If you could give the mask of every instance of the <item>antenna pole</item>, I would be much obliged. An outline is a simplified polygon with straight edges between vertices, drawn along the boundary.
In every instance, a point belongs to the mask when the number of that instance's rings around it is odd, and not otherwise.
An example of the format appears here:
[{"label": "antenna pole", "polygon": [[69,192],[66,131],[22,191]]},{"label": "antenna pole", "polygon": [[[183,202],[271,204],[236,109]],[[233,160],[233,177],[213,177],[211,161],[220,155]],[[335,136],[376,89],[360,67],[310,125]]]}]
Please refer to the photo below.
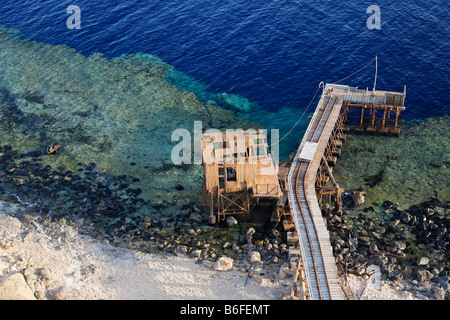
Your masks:
[{"label": "antenna pole", "polygon": [[375,79],[374,84],[373,91],[375,91],[377,79],[378,65],[378,61],[377,56],[375,57],[376,65]]}]

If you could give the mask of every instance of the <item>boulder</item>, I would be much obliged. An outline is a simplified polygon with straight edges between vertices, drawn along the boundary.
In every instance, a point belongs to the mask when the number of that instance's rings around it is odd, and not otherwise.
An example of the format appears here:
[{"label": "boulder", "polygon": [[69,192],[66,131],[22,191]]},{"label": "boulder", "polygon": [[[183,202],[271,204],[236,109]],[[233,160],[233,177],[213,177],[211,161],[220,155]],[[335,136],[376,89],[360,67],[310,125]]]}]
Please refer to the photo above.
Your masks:
[{"label": "boulder", "polygon": [[405,242],[397,241],[393,241],[391,244],[394,249],[401,251],[405,250],[407,246]]},{"label": "boulder", "polygon": [[433,286],[431,292],[432,290],[432,293],[433,299],[438,300],[445,300],[445,297],[446,293],[444,289],[444,288],[439,287],[435,286]]},{"label": "boulder", "polygon": [[261,257],[260,253],[256,251],[252,251],[249,255],[249,262],[252,263],[259,263],[261,261]]},{"label": "boulder", "polygon": [[233,269],[234,261],[232,258],[223,256],[218,259],[213,266],[213,270],[218,271],[230,271]]},{"label": "boulder", "polygon": [[198,249],[194,249],[190,252],[190,256],[196,258],[200,257],[202,252],[202,250]]},{"label": "boulder", "polygon": [[185,189],[184,186],[180,185],[182,184],[177,184],[175,187],[176,190],[181,191]]},{"label": "boulder", "polygon": [[19,273],[15,273],[7,278],[0,282],[0,300],[36,300],[32,290],[27,284],[23,275]]},{"label": "boulder", "polygon": [[231,249],[232,248],[232,244],[229,242],[225,242],[222,247],[225,249]]},{"label": "boulder", "polygon": [[64,300],[68,292],[70,291],[68,287],[66,286],[61,286],[63,287],[59,287],[55,292],[52,297],[53,300]]},{"label": "boulder", "polygon": [[425,257],[422,257],[417,260],[417,265],[419,266],[423,266],[428,264],[429,263],[429,259]]},{"label": "boulder", "polygon": [[424,282],[430,280],[432,278],[432,274],[427,270],[418,270],[416,274],[418,282]]},{"label": "boulder", "polygon": [[187,254],[188,250],[188,248],[184,245],[177,245],[173,250],[174,253]]},{"label": "boulder", "polygon": [[197,222],[201,223],[203,220],[203,218],[202,214],[201,214],[197,212],[192,212],[190,216],[190,219]]},{"label": "boulder", "polygon": [[359,188],[359,189],[352,192],[352,198],[355,204],[360,205],[364,203],[365,201],[365,196],[366,192],[364,188],[362,187]]},{"label": "boulder", "polygon": [[208,217],[208,222],[209,224],[214,225],[216,222],[216,217],[211,215],[211,216]]},{"label": "boulder", "polygon": [[237,225],[238,224],[237,220],[233,217],[227,217],[226,222],[226,224],[230,227],[234,225]]},{"label": "boulder", "polygon": [[256,232],[254,228],[252,227],[250,227],[247,231],[246,235],[247,243],[247,244],[251,245],[252,243],[252,237],[255,232]]}]

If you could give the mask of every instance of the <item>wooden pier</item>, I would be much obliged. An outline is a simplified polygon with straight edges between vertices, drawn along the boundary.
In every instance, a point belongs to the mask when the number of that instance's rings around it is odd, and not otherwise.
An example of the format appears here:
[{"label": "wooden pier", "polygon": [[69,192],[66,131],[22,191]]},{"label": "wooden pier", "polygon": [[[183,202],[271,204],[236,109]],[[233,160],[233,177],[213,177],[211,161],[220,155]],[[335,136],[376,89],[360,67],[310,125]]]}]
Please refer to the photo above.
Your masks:
[{"label": "wooden pier", "polygon": [[[335,162],[340,152],[345,135],[344,123],[347,119],[349,108],[359,108],[361,112],[361,127],[364,119],[364,110],[372,110],[372,119],[368,127],[375,128],[375,110],[382,110],[385,116],[387,112],[395,111],[396,117],[394,126],[391,130],[393,134],[399,134],[397,123],[399,112],[404,109],[405,93],[360,90],[343,85],[327,84],[324,88],[321,98],[314,113],[291,165],[287,181],[286,191],[288,195],[289,206],[295,229],[289,236],[298,239],[299,254],[292,248],[292,261],[297,263],[297,271],[294,280],[297,287],[296,293],[299,298],[315,300],[344,299],[344,295],[338,279],[338,274],[328,232],[322,214],[321,206],[323,195],[329,195],[328,207],[331,211],[331,194],[335,199],[334,210],[341,210],[341,195],[343,191],[333,177],[331,167]],[[380,130],[386,130],[386,122],[384,117]],[[331,186],[327,187],[327,181],[331,181]]]},{"label": "wooden pier", "polygon": [[[276,201],[271,220],[282,224],[287,233],[290,263],[295,269],[293,288],[293,294],[300,299],[320,300],[345,299],[339,278],[327,228],[322,215],[322,206],[326,201],[329,216],[334,211],[342,210],[341,195],[344,191],[332,175],[333,167],[341,153],[348,129],[346,122],[349,118],[357,117],[359,121],[354,130],[360,131],[385,133],[399,134],[398,122],[399,114],[404,108],[406,92],[374,91],[362,90],[344,85],[328,84],[323,87],[323,92],[298,149],[284,162],[278,165],[268,152],[269,148],[265,131],[249,131],[237,132],[230,136],[220,132],[202,134],[202,164],[204,168],[204,185],[199,201],[203,203],[206,213],[208,207],[211,220],[223,221],[227,215],[236,214],[250,215],[250,201],[254,198],[272,199]],[[378,119],[375,113],[382,111],[383,117]],[[391,112],[395,113],[395,119],[390,118]],[[356,110],[357,116],[352,115]]]}]

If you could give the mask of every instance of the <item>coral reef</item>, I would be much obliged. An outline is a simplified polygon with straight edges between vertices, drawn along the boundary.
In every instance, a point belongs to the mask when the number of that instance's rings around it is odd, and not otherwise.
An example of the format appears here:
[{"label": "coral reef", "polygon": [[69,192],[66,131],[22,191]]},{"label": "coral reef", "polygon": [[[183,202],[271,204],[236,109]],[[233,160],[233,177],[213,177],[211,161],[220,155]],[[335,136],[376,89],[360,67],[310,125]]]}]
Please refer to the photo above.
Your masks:
[{"label": "coral reef", "polygon": [[401,137],[389,137],[380,135],[356,134],[349,134],[343,148],[342,155],[334,168],[333,175],[342,187],[348,192],[353,191],[362,186],[366,189],[365,202],[362,207],[378,206],[384,201],[389,201],[397,203],[400,209],[405,209],[413,205],[417,205],[435,198],[440,201],[450,200],[450,187],[448,183],[450,179],[450,138],[448,130],[450,123],[450,117],[446,117],[432,118],[418,122],[404,122]]},{"label": "coral reef", "polygon": [[[64,45],[57,46],[20,39],[12,30],[0,29],[0,119],[3,124],[0,128],[1,142],[23,153],[35,150],[42,150],[52,143],[59,142],[61,146],[59,154],[44,163],[55,169],[63,165],[69,170],[76,171],[78,163],[96,163],[112,175],[125,175],[138,178],[140,182],[131,182],[142,190],[141,197],[154,203],[173,202],[175,198],[193,199],[201,189],[202,170],[200,166],[175,166],[171,160],[171,151],[175,144],[171,139],[171,133],[178,128],[185,128],[192,133],[194,120],[202,121],[204,130],[210,127],[219,129],[230,128],[258,128],[256,124],[243,120],[231,112],[202,102],[192,92],[179,89],[166,80],[166,74],[173,69],[154,56],[139,54],[110,59],[103,58],[100,53],[85,57]],[[177,191],[174,187],[181,183],[184,187],[183,192]]]},{"label": "coral reef", "polygon": [[[218,103],[209,99],[209,103],[202,102],[193,92],[173,86],[167,79],[175,70],[155,56],[139,53],[106,60],[100,53],[85,57],[65,45],[57,46],[25,40],[9,29],[0,29],[0,120],[3,124],[0,128],[0,199],[13,203],[18,202],[30,206],[36,219],[65,220],[80,230],[113,243],[132,247],[147,252],[161,250],[170,251],[182,242],[191,249],[209,245],[218,254],[223,251],[222,242],[245,240],[245,233],[240,230],[252,226],[258,229],[254,223],[242,223],[232,228],[225,226],[216,228],[206,225],[206,218],[193,204],[199,197],[203,181],[201,165],[174,165],[171,160],[171,153],[175,143],[170,140],[174,129],[185,128],[192,133],[195,121],[202,121],[203,129],[259,128],[259,125],[239,117],[234,112],[217,107]],[[241,99],[221,94],[221,99],[234,103]],[[202,222],[190,219],[190,214],[195,213]],[[255,236],[263,237],[260,231]]]}]

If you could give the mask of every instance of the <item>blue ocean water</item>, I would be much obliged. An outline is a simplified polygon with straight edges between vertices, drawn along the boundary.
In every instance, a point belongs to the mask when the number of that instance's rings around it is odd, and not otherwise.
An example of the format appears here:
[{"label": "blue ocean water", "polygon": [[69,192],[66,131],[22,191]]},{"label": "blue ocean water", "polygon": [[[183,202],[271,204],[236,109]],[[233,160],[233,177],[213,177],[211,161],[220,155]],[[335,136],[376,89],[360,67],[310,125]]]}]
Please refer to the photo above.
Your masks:
[{"label": "blue ocean water", "polygon": [[[126,0],[73,0],[69,1],[53,0],[40,1],[18,0],[2,0],[0,7],[0,23],[10,28],[18,29],[29,39],[54,44],[66,44],[86,56],[99,51],[109,58],[140,52],[156,55],[165,62],[203,83],[209,91],[237,94],[269,111],[305,109],[321,81],[334,82],[353,73],[378,55],[379,63],[377,88],[382,90],[403,91],[403,85],[407,86],[407,111],[401,115],[407,119],[446,115],[449,111],[448,75],[450,70],[450,61],[448,0],[417,1],[377,1],[381,11],[381,30],[369,30],[366,25],[368,17],[367,8],[374,3],[370,1],[360,1],[260,0],[256,1],[218,0],[203,1],[195,0],[154,0],[148,1]],[[361,72],[344,82],[348,85],[373,88],[375,65],[371,64]],[[72,4],[81,7],[81,29],[67,29],[66,22],[68,16],[67,7]],[[299,116],[291,113],[292,118]]]}]

